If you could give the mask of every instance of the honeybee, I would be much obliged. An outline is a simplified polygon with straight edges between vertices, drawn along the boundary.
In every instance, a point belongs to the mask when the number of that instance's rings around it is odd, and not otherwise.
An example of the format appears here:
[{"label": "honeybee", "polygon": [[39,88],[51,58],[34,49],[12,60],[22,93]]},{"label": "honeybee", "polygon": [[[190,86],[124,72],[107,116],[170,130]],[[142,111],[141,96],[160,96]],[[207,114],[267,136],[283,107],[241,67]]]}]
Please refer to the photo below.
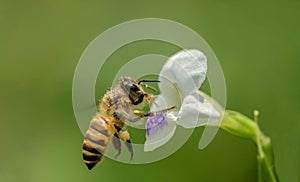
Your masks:
[{"label": "honeybee", "polygon": [[114,147],[117,151],[116,158],[121,152],[121,144],[120,139],[125,142],[127,148],[131,154],[130,159],[133,160],[133,150],[128,130],[126,129],[124,121],[135,122],[139,121],[142,117],[149,117],[166,113],[170,110],[175,108],[175,106],[155,112],[144,112],[140,109],[151,102],[152,102],[155,96],[144,91],[143,86],[152,90],[156,90],[154,88],[144,83],[147,82],[160,82],[157,80],[142,80],[138,82],[128,77],[121,77],[118,84],[112,89],[106,92],[98,106],[98,111],[91,121],[88,129],[85,135],[82,148],[83,158],[84,162],[90,171],[98,162],[100,162],[110,142],[112,141]]}]

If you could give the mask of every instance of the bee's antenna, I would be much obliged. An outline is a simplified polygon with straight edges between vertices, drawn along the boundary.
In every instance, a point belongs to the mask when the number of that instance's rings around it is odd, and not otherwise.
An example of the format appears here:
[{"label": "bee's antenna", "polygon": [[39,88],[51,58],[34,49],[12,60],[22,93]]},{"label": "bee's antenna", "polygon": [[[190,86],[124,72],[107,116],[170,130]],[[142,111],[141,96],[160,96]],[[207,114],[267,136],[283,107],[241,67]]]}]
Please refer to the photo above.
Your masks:
[{"label": "bee's antenna", "polygon": [[161,82],[158,80],[140,80],[138,83],[139,85],[143,82]]},{"label": "bee's antenna", "polygon": [[157,92],[156,88],[153,87],[146,84],[143,84],[141,85],[155,92]]}]

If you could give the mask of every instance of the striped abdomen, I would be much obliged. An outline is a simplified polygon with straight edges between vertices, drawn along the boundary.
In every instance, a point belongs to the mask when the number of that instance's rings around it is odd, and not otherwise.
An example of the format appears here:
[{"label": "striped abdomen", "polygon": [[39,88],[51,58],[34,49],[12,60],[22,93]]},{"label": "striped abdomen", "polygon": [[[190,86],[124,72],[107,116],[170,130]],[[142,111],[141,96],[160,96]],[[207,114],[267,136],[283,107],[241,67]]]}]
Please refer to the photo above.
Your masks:
[{"label": "striped abdomen", "polygon": [[90,170],[100,161],[106,149],[107,149],[108,145],[111,140],[113,135],[111,131],[109,130],[110,128],[107,121],[102,117],[98,115],[93,118],[91,122],[88,130],[86,133],[82,149],[83,155],[83,159],[85,163]]}]

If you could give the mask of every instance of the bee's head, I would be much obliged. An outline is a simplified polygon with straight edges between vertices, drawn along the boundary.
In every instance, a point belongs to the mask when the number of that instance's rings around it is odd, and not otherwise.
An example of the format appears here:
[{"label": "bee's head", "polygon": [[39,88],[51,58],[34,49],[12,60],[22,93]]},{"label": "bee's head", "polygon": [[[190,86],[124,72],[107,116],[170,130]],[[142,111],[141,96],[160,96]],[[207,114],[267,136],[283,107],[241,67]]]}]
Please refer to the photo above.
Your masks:
[{"label": "bee's head", "polygon": [[159,82],[156,80],[142,80],[138,82],[128,77],[122,77],[120,80],[121,85],[124,90],[128,93],[129,98],[135,106],[143,102],[145,96],[147,97],[148,94],[144,92],[144,91],[141,85],[142,82]]},{"label": "bee's head", "polygon": [[122,77],[120,80],[121,87],[123,88],[128,95],[130,100],[131,100],[134,105],[140,104],[143,101],[144,97],[144,91],[142,87],[134,80],[128,77]]}]

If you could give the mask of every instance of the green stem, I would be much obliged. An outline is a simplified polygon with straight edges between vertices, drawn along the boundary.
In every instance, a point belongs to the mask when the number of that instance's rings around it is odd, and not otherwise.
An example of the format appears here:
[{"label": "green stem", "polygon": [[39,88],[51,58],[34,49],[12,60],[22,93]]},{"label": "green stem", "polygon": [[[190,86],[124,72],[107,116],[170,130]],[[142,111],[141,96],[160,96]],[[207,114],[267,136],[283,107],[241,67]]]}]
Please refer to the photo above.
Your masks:
[{"label": "green stem", "polygon": [[262,151],[262,155],[259,155],[258,157],[258,161],[259,169],[258,167],[259,177],[259,181],[263,182],[268,181],[276,182],[279,181],[275,170],[274,161],[273,150],[272,150],[270,138],[264,135],[258,128],[259,131],[258,136],[258,141],[257,146],[261,146]]},{"label": "green stem", "polygon": [[203,92],[197,91],[198,94],[203,97],[207,100],[213,105],[216,110],[223,114],[223,118],[221,123],[214,124],[211,126],[220,126],[224,130],[228,132],[233,135],[248,139],[254,141],[257,147],[258,153],[257,159],[258,161],[258,182],[277,182],[279,181],[275,170],[273,152],[271,145],[271,141],[269,137],[265,136],[259,127],[258,122],[258,118],[259,112],[257,111],[254,112],[254,120],[251,119],[238,112],[228,110],[224,111],[223,107],[214,100],[209,96]]},{"label": "green stem", "polygon": [[233,111],[226,110],[221,124],[221,128],[226,131],[236,136],[249,139],[255,142],[257,146],[258,152],[257,161],[258,159],[258,182],[279,182],[275,171],[273,153],[271,145],[271,141],[269,137],[265,136],[261,131],[258,124],[257,119],[253,120],[237,112]]}]

